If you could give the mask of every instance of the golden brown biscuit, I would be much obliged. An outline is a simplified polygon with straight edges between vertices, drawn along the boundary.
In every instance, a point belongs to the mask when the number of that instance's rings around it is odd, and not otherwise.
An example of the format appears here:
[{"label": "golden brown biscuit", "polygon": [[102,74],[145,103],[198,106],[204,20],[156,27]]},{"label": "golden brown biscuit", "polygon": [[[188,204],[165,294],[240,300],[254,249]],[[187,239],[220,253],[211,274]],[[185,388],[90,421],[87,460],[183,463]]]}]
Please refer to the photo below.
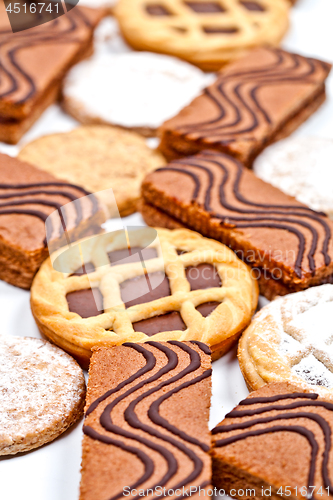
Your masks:
[{"label": "golden brown biscuit", "polygon": [[331,321],[333,310],[333,285],[326,284],[277,299],[266,306],[256,314],[252,322],[240,339],[238,355],[240,366],[244,377],[249,389],[255,390],[270,382],[280,382],[287,381],[330,397],[333,389],[333,352],[331,344],[332,330]]},{"label": "golden brown biscuit", "polygon": [[[140,195],[140,185],[145,175],[165,163],[163,156],[159,153],[150,149],[147,145],[145,139],[135,133],[123,130],[119,128],[100,125],[93,126],[82,126],[70,132],[54,134],[42,137],[23,147],[18,156],[21,160],[29,162],[69,182],[75,182],[94,193],[112,188],[114,193],[118,208],[121,216],[126,216],[136,211],[136,205]],[[98,196],[110,209],[115,210],[108,195],[104,197],[102,192]]]},{"label": "golden brown biscuit", "polygon": [[85,398],[85,382],[82,370],[72,358],[55,346],[49,343],[38,339],[7,336],[0,336],[0,392],[1,396],[0,417],[0,456],[14,454],[31,450],[55,439],[80,418],[83,413]]},{"label": "golden brown biscuit", "polygon": [[[170,231],[163,229],[157,229],[158,238],[147,247],[144,228],[131,236],[133,254],[131,259],[122,232],[109,233],[96,240],[87,240],[81,244],[86,274],[82,274],[82,260],[69,251],[62,258],[67,270],[64,274],[54,269],[50,258],[45,262],[33,283],[31,298],[32,311],[40,331],[57,344],[72,354],[82,363],[88,363],[93,346],[118,345],[127,342],[144,342],[150,339],[158,341],[177,340],[196,340],[210,344],[215,358],[229,349],[249,323],[257,304],[258,290],[256,281],[252,279],[248,267],[226,246],[187,230]],[[140,261],[140,252],[145,261],[145,269]],[[120,258],[128,258],[127,263],[118,262]]]},{"label": "golden brown biscuit", "polygon": [[223,64],[241,56],[245,50],[253,47],[265,45],[277,46],[288,29],[290,3],[286,0],[195,0],[191,1],[171,0],[151,0],[147,1],[139,0],[120,0],[115,9],[115,14],[119,22],[122,33],[127,42],[135,49],[164,53],[177,56],[194,64],[205,70],[212,71],[219,70]]}]

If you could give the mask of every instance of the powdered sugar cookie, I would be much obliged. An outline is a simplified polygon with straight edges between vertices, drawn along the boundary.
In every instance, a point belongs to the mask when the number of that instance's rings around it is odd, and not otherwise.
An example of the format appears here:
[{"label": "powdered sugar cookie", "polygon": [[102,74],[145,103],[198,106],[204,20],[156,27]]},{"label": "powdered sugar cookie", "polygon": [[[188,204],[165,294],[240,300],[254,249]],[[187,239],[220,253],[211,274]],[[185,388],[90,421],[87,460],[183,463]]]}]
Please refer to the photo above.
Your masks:
[{"label": "powdered sugar cookie", "polygon": [[326,284],[274,300],[258,312],[240,340],[238,356],[242,372],[249,389],[256,390],[269,382],[289,382],[331,397],[333,392],[333,348],[332,344],[333,332],[332,316],[333,312],[333,285]]},{"label": "powdered sugar cookie", "polygon": [[311,137],[303,137],[305,138],[288,139],[280,142],[266,149],[255,162],[254,169],[257,176],[279,188],[286,193],[293,196],[301,202],[316,210],[325,212],[329,217],[333,218],[333,172],[332,168],[333,158],[333,140]]},{"label": "powdered sugar cookie", "polygon": [[99,8],[106,9],[107,13],[111,13],[117,2],[117,0],[79,0],[80,6],[83,6],[93,8]]},{"label": "powdered sugar cookie", "polygon": [[74,359],[60,349],[48,342],[33,338],[26,338],[6,336],[0,336],[0,455],[8,455],[31,450],[53,440],[61,434],[82,415],[85,398],[85,384],[83,372]]},{"label": "powdered sugar cookie", "polygon": [[177,113],[195,97],[211,80],[211,75],[207,75],[197,68],[176,58],[146,52],[140,53],[130,53],[114,54],[100,53],[88,60],[80,63],[69,73],[65,81],[63,90],[65,110],[83,124],[101,123],[118,125],[138,132],[146,136],[156,135],[156,129],[165,121]]}]

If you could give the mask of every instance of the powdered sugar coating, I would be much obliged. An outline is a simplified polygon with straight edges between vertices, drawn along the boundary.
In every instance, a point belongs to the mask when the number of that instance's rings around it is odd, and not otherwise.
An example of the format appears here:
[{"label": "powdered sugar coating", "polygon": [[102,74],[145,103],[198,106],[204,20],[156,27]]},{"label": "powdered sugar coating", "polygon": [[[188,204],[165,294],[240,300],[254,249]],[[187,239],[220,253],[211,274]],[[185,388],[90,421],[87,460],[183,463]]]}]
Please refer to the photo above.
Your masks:
[{"label": "powdered sugar coating", "polygon": [[75,66],[68,74],[64,86],[64,97],[76,108],[82,110],[82,114],[103,122],[123,126],[128,128],[143,127],[157,129],[163,122],[176,114],[195,97],[199,94],[201,90],[211,82],[212,77],[193,66],[174,57],[146,52],[129,52],[116,54],[106,53],[98,53],[90,59]]},{"label": "powdered sugar coating", "polygon": [[117,2],[117,0],[80,0],[80,4],[81,8],[83,6],[93,8],[110,8],[115,6]]},{"label": "powdered sugar coating", "polygon": [[315,210],[323,211],[333,219],[333,140],[313,137],[287,139],[269,147],[258,157],[254,165],[254,170],[257,176],[282,190]]},{"label": "powdered sugar coating", "polygon": [[22,451],[36,447],[55,438],[80,416],[85,394],[85,384],[82,370],[74,360],[60,349],[47,342],[38,339],[6,336],[0,336],[0,455]]},{"label": "powdered sugar coating", "polygon": [[319,386],[329,389],[333,389],[333,285],[326,284],[280,298],[275,300],[263,308],[255,317],[253,324],[256,336],[271,349],[273,348],[280,357],[284,367],[288,366],[294,382],[304,382],[311,386]]}]

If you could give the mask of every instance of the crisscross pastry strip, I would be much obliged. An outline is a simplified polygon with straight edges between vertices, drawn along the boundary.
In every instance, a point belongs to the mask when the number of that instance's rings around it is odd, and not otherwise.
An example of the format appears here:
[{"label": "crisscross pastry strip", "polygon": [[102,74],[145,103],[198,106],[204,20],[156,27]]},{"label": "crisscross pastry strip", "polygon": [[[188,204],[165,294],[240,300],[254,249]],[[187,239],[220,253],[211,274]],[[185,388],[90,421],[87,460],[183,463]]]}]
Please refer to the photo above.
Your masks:
[{"label": "crisscross pastry strip", "polygon": [[193,1],[171,0],[149,0],[145,1],[129,0],[120,0],[115,10],[123,35],[134,48],[142,50],[151,50],[157,52],[169,53],[185,59],[205,69],[216,70],[229,60],[239,56],[241,52],[248,48],[261,45],[278,45],[289,26],[289,14],[290,4],[285,0],[258,0],[254,1],[240,0],[214,0],[210,1],[200,0]]},{"label": "crisscross pastry strip", "polygon": [[[131,236],[131,245],[143,249],[153,251],[157,257],[146,259],[143,266],[141,262],[110,263],[109,255],[125,248],[122,233],[110,233],[88,241],[82,246],[84,263],[95,266],[91,274],[73,275],[82,263],[78,257],[70,252],[63,253],[69,273],[64,274],[54,269],[50,258],[45,262],[34,281],[31,298],[32,310],[40,330],[53,341],[85,362],[89,359],[92,346],[118,345],[124,342],[144,342],[148,340],[195,340],[207,343],[217,352],[225,352],[249,323],[257,303],[258,289],[256,281],[251,277],[248,267],[238,259],[232,251],[218,242],[204,238],[188,229],[172,231],[157,229],[158,239],[148,246],[142,233],[138,232],[137,237]],[[67,298],[70,293],[90,289],[101,295],[103,312],[92,317],[84,318],[69,310]],[[208,280],[204,285],[191,287],[188,271],[193,271],[194,278],[203,264],[217,273],[219,286],[210,286]],[[156,290],[171,288],[145,302],[135,300],[140,293],[135,288],[147,278],[154,289],[154,276],[158,279]],[[166,328],[147,334],[140,331],[142,323],[153,318],[163,318]],[[169,327],[169,313],[177,314],[184,328],[173,329]],[[215,305],[215,309],[205,318],[197,308],[207,303]],[[131,297],[124,300],[124,286]]]}]

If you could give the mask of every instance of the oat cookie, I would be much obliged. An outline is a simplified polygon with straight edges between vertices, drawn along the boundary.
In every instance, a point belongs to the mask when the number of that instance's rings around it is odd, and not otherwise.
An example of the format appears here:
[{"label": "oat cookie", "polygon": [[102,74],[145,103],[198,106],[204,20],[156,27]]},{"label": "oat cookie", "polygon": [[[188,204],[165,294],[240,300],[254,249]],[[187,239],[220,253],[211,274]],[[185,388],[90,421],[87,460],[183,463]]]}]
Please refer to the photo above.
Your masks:
[{"label": "oat cookie", "polygon": [[72,358],[61,350],[48,342],[38,339],[7,336],[0,336],[0,455],[8,455],[31,450],[51,441],[60,435],[80,418],[83,412],[85,397],[85,383],[82,370]]},{"label": "oat cookie", "polygon": [[[63,105],[66,111],[83,124],[100,123],[121,126],[147,136],[153,136],[162,123],[176,114],[195,97],[207,85],[212,82],[212,76],[204,74],[201,70],[185,62],[173,57],[146,52],[139,53],[130,52],[118,54],[104,53],[96,56],[75,66],[65,80],[63,91]],[[91,92],[92,87],[99,90],[95,92]]]},{"label": "oat cookie", "polygon": [[[249,323],[257,304],[258,296],[257,282],[251,277],[248,267],[226,246],[188,230],[174,230],[158,229],[156,239],[148,246],[145,240],[145,232],[140,230],[131,237],[131,252],[135,249],[130,261],[120,261],[131,256],[124,240],[123,232],[113,232],[81,245],[81,252],[84,256],[84,271],[90,274],[83,274],[81,259],[69,251],[64,254],[63,262],[67,267],[66,274],[52,268],[51,258],[44,264],[34,280],[31,298],[32,311],[39,328],[48,338],[75,356],[80,362],[87,364],[93,347],[118,345],[127,342],[134,342],[178,340],[183,341],[196,340],[210,344],[215,358],[223,354],[236,342],[240,334]],[[145,259],[145,267],[142,266],[141,258]]]},{"label": "oat cookie", "polygon": [[139,0],[120,0],[115,9],[115,14],[119,22],[122,33],[127,42],[137,50],[148,50],[177,56],[194,64],[205,70],[214,71],[220,69],[223,64],[240,56],[247,49],[262,45],[277,46],[288,28],[290,3],[285,0],[257,0],[253,1],[243,0],[195,0],[191,1],[173,0],[151,0],[147,1]]},{"label": "oat cookie", "polygon": [[327,396],[331,396],[333,387],[333,358],[332,339],[333,329],[331,320],[333,311],[333,285],[327,284],[277,299],[258,312],[240,340],[238,357],[243,375],[248,386],[251,390],[255,390],[270,382],[279,381],[287,381]]},{"label": "oat cookie", "polygon": [[[137,134],[113,127],[98,125],[81,127],[67,133],[60,133],[42,137],[23,147],[18,156],[21,160],[26,161],[67,181],[79,184],[93,193],[112,188],[121,216],[126,216],[136,211],[136,204],[140,195],[140,186],[143,179],[146,174],[165,163],[163,156],[148,147],[144,139]],[[101,199],[111,210],[110,199]]]}]

